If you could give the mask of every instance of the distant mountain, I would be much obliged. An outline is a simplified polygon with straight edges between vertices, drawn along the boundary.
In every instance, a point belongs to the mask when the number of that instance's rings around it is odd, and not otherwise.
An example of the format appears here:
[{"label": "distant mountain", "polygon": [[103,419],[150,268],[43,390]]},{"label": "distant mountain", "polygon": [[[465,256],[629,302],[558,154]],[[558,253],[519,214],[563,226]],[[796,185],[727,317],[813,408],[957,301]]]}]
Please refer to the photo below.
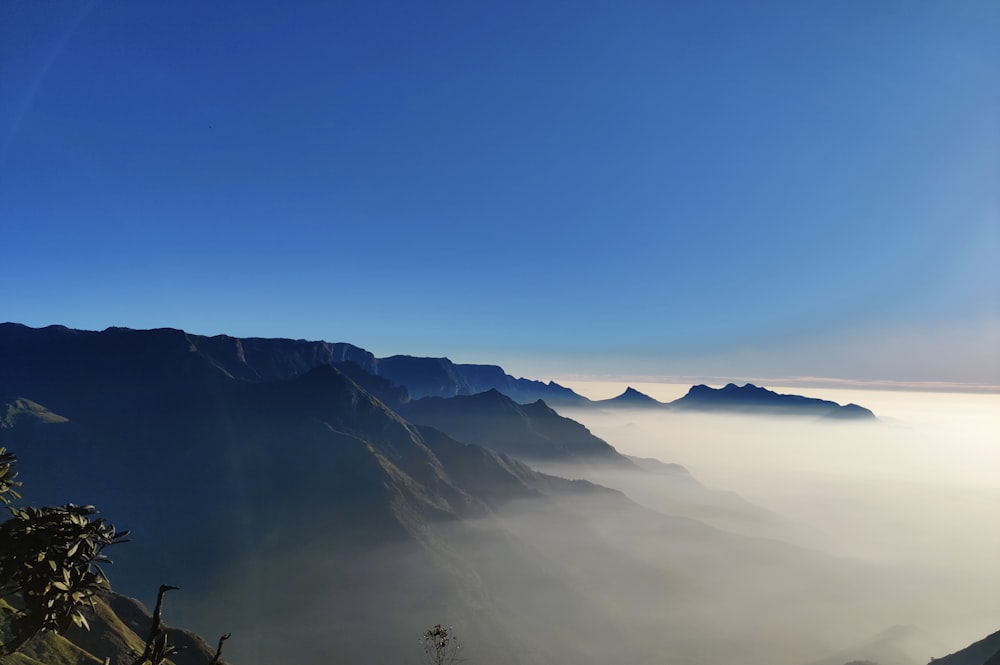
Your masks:
[{"label": "distant mountain", "polygon": [[959,651],[943,657],[933,659],[934,665],[1000,665],[1000,631],[997,631]]},{"label": "distant mountain", "polygon": [[554,382],[547,383],[521,378],[515,378],[507,374],[499,366],[468,364],[456,364],[446,358],[426,358],[399,355],[376,360],[374,373],[408,389],[414,399],[426,397],[449,397],[475,394],[495,389],[519,403],[528,403],[542,399],[551,404],[585,404],[590,400]]},{"label": "distant mountain", "polygon": [[474,395],[449,398],[429,397],[411,402],[401,411],[412,422],[432,426],[461,441],[480,445],[528,461],[540,460],[611,464],[621,467],[634,468],[633,464],[607,443],[592,434],[581,424],[559,415],[541,400],[528,404],[519,404],[495,389]]},{"label": "distant mountain", "polygon": [[591,402],[594,406],[609,407],[640,408],[660,408],[666,405],[643,393],[631,387],[627,387],[623,393],[613,398]]},{"label": "distant mountain", "polygon": [[292,378],[321,365],[354,364],[366,373],[380,377],[405,390],[415,399],[430,396],[449,397],[459,395],[470,395],[494,389],[522,403],[544,399],[553,404],[582,404],[589,400],[554,382],[547,383],[509,376],[497,365],[455,364],[447,358],[432,358],[397,355],[379,359],[369,352],[351,344],[286,339],[236,338],[223,335],[211,337],[189,335],[200,351],[208,355],[234,377],[271,380]]},{"label": "distant mountain", "polygon": [[705,385],[694,385],[685,396],[669,403],[669,407],[677,410],[700,411],[723,411],[766,414],[799,415],[833,419],[854,420],[870,420],[876,418],[871,411],[854,403],[843,406],[831,401],[794,395],[782,394],[748,383],[741,387],[731,383],[720,389],[714,389]]},{"label": "distant mountain", "polygon": [[587,479],[603,485],[628,490],[629,495],[645,505],[669,514],[700,519],[710,524],[739,532],[775,535],[782,529],[776,516],[753,505],[733,493],[708,489],[694,478],[684,467],[655,460],[622,455],[579,423],[559,415],[541,401],[520,406],[496,390],[475,395],[450,398],[426,398],[409,402],[401,412],[410,421],[434,427],[458,440],[486,447],[526,461],[533,467],[549,473]]},{"label": "distant mountain", "polygon": [[874,414],[869,410],[854,404],[843,406],[831,401],[795,395],[781,394],[748,383],[741,387],[731,383],[720,389],[714,389],[705,385],[693,385],[684,397],[667,403],[661,402],[629,386],[622,394],[613,398],[577,404],[567,404],[567,406],[590,406],[600,408],[641,409],[657,409],[681,411],[697,411],[755,413],[771,415],[803,416],[836,419],[852,420],[875,419]]}]

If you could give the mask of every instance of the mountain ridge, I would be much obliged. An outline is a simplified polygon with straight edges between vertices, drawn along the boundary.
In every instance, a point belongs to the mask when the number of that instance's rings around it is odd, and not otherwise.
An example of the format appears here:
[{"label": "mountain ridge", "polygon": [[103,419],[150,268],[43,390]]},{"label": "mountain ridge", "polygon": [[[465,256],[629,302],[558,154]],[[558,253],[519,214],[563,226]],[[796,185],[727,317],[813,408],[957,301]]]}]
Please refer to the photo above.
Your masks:
[{"label": "mountain ridge", "polygon": [[528,461],[561,459],[632,467],[631,463],[606,442],[592,435],[583,425],[560,415],[541,400],[526,404],[519,404],[496,389],[472,395],[447,398],[427,397],[409,402],[401,411],[406,417],[416,422],[437,427],[459,440],[487,447]]},{"label": "mountain ridge", "polygon": [[686,395],[667,404],[674,409],[700,411],[733,411],[788,415],[808,415],[831,419],[855,420],[875,419],[875,415],[869,410],[855,404],[841,405],[833,401],[788,394],[782,394],[748,383],[741,387],[732,382],[721,388],[715,389],[703,384],[692,386]]},{"label": "mountain ridge", "polygon": [[[401,407],[414,398],[466,396],[496,390],[520,404],[529,404],[541,399],[550,407],[639,408],[692,411],[727,411],[776,415],[804,415],[833,420],[856,420],[876,419],[871,411],[855,404],[841,405],[831,401],[797,395],[783,395],[749,383],[741,387],[731,382],[719,390],[700,384],[691,387],[685,396],[665,404],[629,386],[622,394],[610,399],[593,401],[560,384],[513,377],[496,365],[466,364],[455,363],[446,357],[432,358],[398,355],[381,358],[351,343],[252,337],[240,338],[225,335],[203,336],[168,327],[142,331],[112,326],[102,331],[83,331],[56,325],[43,328],[31,328],[20,323],[0,323],[0,344],[19,344],[29,337],[50,342],[60,338],[82,348],[106,343],[127,333],[146,333],[165,344],[183,342],[189,351],[206,364],[235,379],[258,381],[289,379],[322,365],[337,366],[394,408]],[[16,358],[6,362],[16,364]]]},{"label": "mountain ridge", "polygon": [[1000,662],[1000,629],[964,648],[950,654],[932,660],[934,664],[949,665],[994,665]]},{"label": "mountain ridge", "polygon": [[112,326],[101,331],[77,330],[58,325],[35,328],[12,322],[0,323],[0,345],[7,343],[19,344],[31,337],[33,342],[74,339],[83,344],[117,336],[124,332],[148,333],[163,337],[183,335],[193,351],[233,378],[248,380],[274,380],[291,378],[318,366],[353,363],[369,374],[385,379],[402,388],[414,399],[430,396],[446,397],[474,394],[496,388],[522,404],[544,398],[550,404],[587,404],[590,400],[559,384],[511,376],[495,365],[453,363],[449,358],[430,358],[402,355],[379,358],[367,350],[346,342],[311,341],[300,339],[251,337],[241,338],[225,335],[204,336],[170,328],[143,330]]}]

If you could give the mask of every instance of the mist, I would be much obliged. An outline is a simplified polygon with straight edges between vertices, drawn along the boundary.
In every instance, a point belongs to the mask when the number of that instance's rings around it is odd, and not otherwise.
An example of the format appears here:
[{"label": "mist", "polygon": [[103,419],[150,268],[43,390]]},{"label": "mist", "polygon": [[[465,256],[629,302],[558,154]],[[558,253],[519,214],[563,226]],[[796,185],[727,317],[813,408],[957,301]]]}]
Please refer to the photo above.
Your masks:
[{"label": "mist", "polygon": [[[560,413],[577,420],[625,454],[683,465],[696,479],[711,489],[732,491],[764,512],[764,520],[749,513],[736,518],[727,510],[714,511],[673,503],[661,479],[589,469],[547,467],[546,471],[585,478],[622,490],[631,498],[662,513],[679,512],[732,532],[775,538],[818,552],[884,570],[880,598],[897,608],[895,623],[917,625],[955,650],[995,630],[1000,610],[1000,569],[1000,529],[996,528],[1000,507],[1000,395],[976,394],[824,390],[809,390],[808,395],[871,407],[881,420],[873,423],[826,423],[814,420],[734,415],[560,408]],[[871,634],[887,626],[872,626]]]},{"label": "mist", "polygon": [[[562,410],[625,453],[686,468],[645,463],[634,472],[579,463],[570,467],[534,462],[531,467],[558,477],[532,479],[541,494],[502,501],[477,518],[404,519],[408,531],[359,556],[344,551],[354,532],[345,529],[311,530],[298,545],[278,538],[273,546],[251,549],[232,562],[231,573],[204,586],[176,616],[210,633],[237,628],[247,639],[232,644],[233,662],[419,662],[419,633],[436,622],[452,627],[463,643],[463,658],[476,663],[662,662],[838,665],[863,656],[886,665],[922,665],[995,631],[1000,614],[997,516],[1000,512],[995,436],[997,396],[874,393],[823,395],[872,407],[882,420],[864,424],[773,418],[638,411]],[[901,624],[919,626],[892,643],[897,657],[851,648]],[[560,478],[593,480],[599,486]]]}]

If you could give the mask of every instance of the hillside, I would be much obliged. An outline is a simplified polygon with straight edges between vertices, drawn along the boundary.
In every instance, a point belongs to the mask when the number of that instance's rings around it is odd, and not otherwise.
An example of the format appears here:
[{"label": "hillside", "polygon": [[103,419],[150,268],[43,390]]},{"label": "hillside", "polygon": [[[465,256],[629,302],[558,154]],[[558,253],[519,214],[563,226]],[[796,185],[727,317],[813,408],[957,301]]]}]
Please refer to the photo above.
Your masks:
[{"label": "hillside", "polygon": [[[108,658],[113,665],[129,665],[142,652],[151,622],[151,615],[147,608],[136,600],[109,592],[96,599],[94,608],[85,609],[90,629],[71,627],[64,636],[46,632],[28,641],[19,652],[0,661],[10,665],[103,665]],[[182,647],[180,651],[166,662],[170,665],[208,665],[216,652],[194,633],[167,626],[166,631],[170,644]],[[0,636],[7,637],[6,625],[14,610],[12,603],[0,598]]]},{"label": "hillside", "polygon": [[970,645],[958,651],[945,656],[934,659],[934,664],[949,665],[995,665],[1000,662],[1000,631],[997,631]]},{"label": "hillside", "polygon": [[430,397],[410,402],[400,411],[411,421],[435,427],[464,442],[477,444],[530,462],[534,460],[567,460],[632,467],[631,463],[606,442],[593,435],[581,424],[559,415],[541,400],[528,404],[520,404],[494,389],[477,395],[453,397],[449,399]]}]

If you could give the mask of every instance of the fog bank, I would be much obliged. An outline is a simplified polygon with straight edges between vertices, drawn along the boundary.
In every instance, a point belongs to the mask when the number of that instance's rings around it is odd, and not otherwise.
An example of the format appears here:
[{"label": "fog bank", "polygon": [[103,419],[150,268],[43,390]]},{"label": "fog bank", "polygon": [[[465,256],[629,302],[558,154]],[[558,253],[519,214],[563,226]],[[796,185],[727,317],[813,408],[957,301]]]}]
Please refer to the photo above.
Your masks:
[{"label": "fog bank", "polygon": [[[918,623],[957,648],[996,629],[1000,608],[1000,528],[1000,395],[978,394],[786,389],[776,386],[777,392],[792,392],[870,407],[881,420],[876,423],[828,423],[790,418],[770,418],[735,415],[560,408],[560,412],[579,421],[624,453],[683,465],[699,480],[714,489],[733,490],[750,502],[783,518],[791,527],[784,538],[823,552],[883,567],[920,594],[900,605],[898,623]],[[630,495],[641,503],[651,503],[647,482]],[[604,477],[599,480],[629,493],[626,480]],[[663,384],[658,399],[670,399],[671,386]]]}]

